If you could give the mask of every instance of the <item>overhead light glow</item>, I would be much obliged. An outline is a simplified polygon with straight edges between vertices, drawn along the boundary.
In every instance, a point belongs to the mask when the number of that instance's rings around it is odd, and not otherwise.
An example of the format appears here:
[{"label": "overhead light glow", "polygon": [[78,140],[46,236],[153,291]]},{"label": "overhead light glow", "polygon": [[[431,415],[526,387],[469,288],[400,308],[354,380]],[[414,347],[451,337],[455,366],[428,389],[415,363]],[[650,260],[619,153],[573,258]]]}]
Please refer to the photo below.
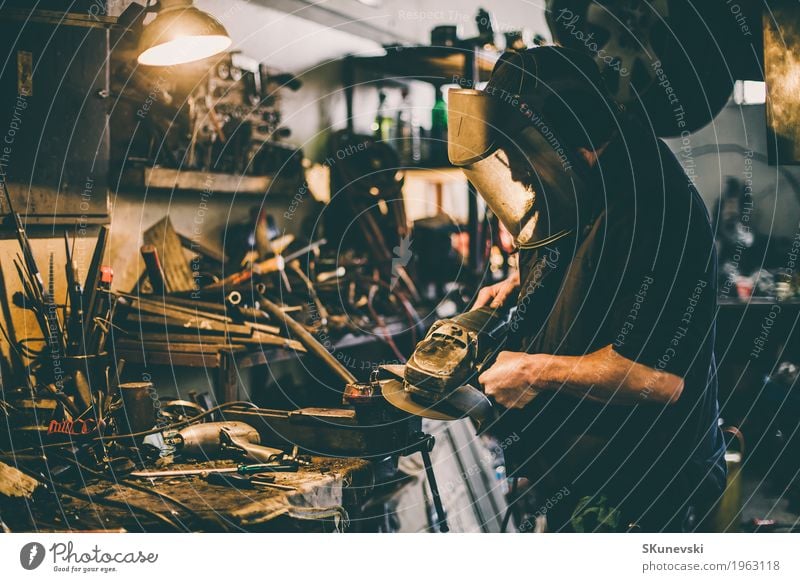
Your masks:
[{"label": "overhead light glow", "polygon": [[159,9],[154,20],[144,28],[139,39],[139,51],[138,62],[143,65],[154,66],[169,66],[192,62],[210,57],[228,49],[232,42],[225,28],[217,19],[193,6],[191,0],[161,0]]},{"label": "overhead light glow", "polygon": [[190,62],[207,58],[226,50],[233,43],[229,37],[220,35],[213,35],[209,36],[185,36],[152,47],[139,54],[138,61],[141,65],[155,66],[168,66]]}]

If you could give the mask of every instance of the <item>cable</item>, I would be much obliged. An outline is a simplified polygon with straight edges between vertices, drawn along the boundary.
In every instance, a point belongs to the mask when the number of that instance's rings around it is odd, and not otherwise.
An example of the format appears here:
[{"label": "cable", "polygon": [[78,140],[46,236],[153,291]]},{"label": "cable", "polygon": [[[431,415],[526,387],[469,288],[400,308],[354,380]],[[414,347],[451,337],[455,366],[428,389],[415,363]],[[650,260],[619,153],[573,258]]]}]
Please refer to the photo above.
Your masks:
[{"label": "cable", "polygon": [[[253,408],[259,408],[254,403],[245,401],[233,401],[219,405],[186,420],[170,424],[145,431],[120,435],[98,436],[88,439],[88,441],[101,441],[105,439],[109,441],[123,439],[138,438],[163,432],[167,430],[173,430],[183,426],[187,426],[201,419],[218,411],[235,406],[247,406]],[[43,444],[38,446],[19,449],[11,452],[18,453],[32,451],[42,449],[56,448],[73,444],[70,442]]]}]

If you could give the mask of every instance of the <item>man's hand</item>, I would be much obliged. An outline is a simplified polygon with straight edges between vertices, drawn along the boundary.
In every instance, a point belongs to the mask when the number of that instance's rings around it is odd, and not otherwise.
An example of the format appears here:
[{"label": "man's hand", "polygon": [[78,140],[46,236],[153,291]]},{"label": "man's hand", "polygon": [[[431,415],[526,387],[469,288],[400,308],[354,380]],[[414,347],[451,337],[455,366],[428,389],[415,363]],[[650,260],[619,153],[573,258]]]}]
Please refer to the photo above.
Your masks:
[{"label": "man's hand", "polygon": [[483,387],[486,395],[491,397],[500,405],[506,408],[523,408],[535,398],[539,391],[531,385],[531,364],[534,356],[526,353],[503,351],[498,356],[494,364],[479,376],[479,382]]},{"label": "man's hand", "polygon": [[514,270],[507,279],[493,285],[482,288],[478,294],[475,303],[470,310],[470,312],[487,305],[494,309],[504,306],[509,300],[513,300],[519,289],[520,285],[520,279],[519,270]]}]

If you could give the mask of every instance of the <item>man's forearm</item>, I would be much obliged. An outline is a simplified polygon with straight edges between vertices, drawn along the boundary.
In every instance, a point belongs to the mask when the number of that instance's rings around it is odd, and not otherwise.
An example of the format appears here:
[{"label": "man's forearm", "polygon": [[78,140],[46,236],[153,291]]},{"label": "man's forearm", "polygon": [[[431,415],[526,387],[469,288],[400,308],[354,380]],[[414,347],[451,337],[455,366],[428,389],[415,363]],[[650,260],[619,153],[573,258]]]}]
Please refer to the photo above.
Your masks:
[{"label": "man's forearm", "polygon": [[658,403],[675,403],[683,390],[683,380],[678,376],[639,364],[620,355],[610,346],[583,356],[555,356],[543,354],[533,354],[529,356],[527,368],[532,389],[537,390],[562,391],[577,397],[585,397],[597,401],[623,405],[630,405],[648,401]]}]

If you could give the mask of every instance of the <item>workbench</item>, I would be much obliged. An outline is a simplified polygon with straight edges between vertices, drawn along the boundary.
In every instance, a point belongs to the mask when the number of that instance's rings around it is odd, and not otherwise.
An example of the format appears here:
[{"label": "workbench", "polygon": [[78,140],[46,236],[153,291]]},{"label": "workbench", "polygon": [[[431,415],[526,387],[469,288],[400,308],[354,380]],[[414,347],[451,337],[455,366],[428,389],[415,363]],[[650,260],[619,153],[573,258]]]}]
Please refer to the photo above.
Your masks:
[{"label": "workbench", "polygon": [[[229,531],[292,532],[347,531],[357,524],[360,507],[372,492],[374,479],[370,461],[353,458],[312,457],[311,465],[300,467],[297,472],[274,473],[276,485],[295,488],[291,490],[263,486],[244,488],[210,484],[200,475],[160,478],[128,478],[118,475],[120,483],[94,479],[85,474],[87,485],[79,490],[88,497],[80,501],[61,491],[60,481],[49,485],[56,494],[43,503],[38,501],[29,505],[39,531],[64,530],[82,531],[109,530],[136,532],[149,531],[169,531],[166,525],[143,513],[109,507],[99,499],[135,506],[170,515],[187,531]],[[234,461],[221,460],[198,463],[169,464],[157,470],[177,470],[236,466]],[[155,495],[125,487],[127,481],[167,495],[187,506],[195,515]],[[79,489],[79,485],[71,484],[71,490]],[[87,499],[98,499],[95,504]]]}]

